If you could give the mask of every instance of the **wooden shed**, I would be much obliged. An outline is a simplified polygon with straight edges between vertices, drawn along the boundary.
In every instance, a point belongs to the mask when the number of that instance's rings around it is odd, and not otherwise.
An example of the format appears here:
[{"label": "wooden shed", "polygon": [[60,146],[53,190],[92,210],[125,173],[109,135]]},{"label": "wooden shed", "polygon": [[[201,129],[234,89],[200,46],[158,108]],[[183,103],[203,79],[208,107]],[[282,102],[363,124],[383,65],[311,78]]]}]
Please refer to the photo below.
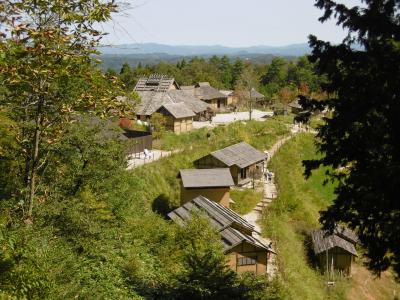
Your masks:
[{"label": "wooden shed", "polygon": [[209,82],[200,82],[193,86],[182,86],[181,89],[197,98],[198,99],[203,101],[207,103],[213,111],[217,112],[224,111],[228,104],[228,97],[215,88],[210,86]]},{"label": "wooden shed", "polygon": [[191,213],[200,210],[205,212],[205,216],[209,219],[210,223],[220,234],[225,253],[228,257],[228,266],[233,270],[239,273],[248,272],[252,272],[257,275],[266,275],[268,268],[268,264],[271,254],[275,253],[272,248],[253,236],[254,232],[254,226],[249,223],[231,209],[225,207],[202,196],[199,196],[168,214],[169,218],[178,224],[183,225],[190,219]]},{"label": "wooden shed", "polygon": [[156,111],[162,114],[166,117],[166,128],[178,134],[184,133],[192,131],[193,127],[193,118],[195,115],[195,113],[183,103],[171,103],[167,104],[164,104]]},{"label": "wooden shed", "polygon": [[225,168],[220,169],[198,169],[180,170],[179,176],[181,179],[181,202],[182,204],[190,201],[196,197],[201,195],[226,207],[230,207],[230,187],[234,185],[229,169]]},{"label": "wooden shed", "polygon": [[350,275],[352,262],[358,255],[355,246],[358,241],[358,239],[354,232],[339,225],[332,233],[326,230],[316,230],[311,233],[311,237],[313,246],[314,254],[315,254],[320,268],[322,272],[339,271],[346,275]]},{"label": "wooden shed", "polygon": [[229,168],[235,185],[241,186],[250,182],[254,178],[259,178],[262,174],[265,160],[267,159],[267,155],[244,142],[235,144],[220,150],[215,151],[206,156],[199,159],[194,162],[195,166],[200,169],[221,168]]},{"label": "wooden shed", "polygon": [[293,101],[288,105],[290,109],[293,114],[297,114],[303,111],[303,109],[301,105],[299,104],[299,100],[297,97],[297,99]]}]

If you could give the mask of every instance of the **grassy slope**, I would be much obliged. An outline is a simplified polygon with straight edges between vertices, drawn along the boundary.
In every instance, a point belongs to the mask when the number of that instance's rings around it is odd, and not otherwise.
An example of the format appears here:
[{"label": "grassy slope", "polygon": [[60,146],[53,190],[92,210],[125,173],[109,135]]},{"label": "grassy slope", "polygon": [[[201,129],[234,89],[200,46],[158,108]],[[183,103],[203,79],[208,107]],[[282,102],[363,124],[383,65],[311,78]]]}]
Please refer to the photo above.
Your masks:
[{"label": "grassy slope", "polygon": [[252,211],[252,210],[262,199],[263,195],[261,191],[259,191],[251,189],[246,189],[244,190],[231,190],[231,199],[235,202],[233,206],[233,209],[240,214],[246,214]]},{"label": "grassy slope", "polygon": [[350,300],[367,299],[393,299],[394,290],[398,296],[400,292],[400,285],[396,284],[391,272],[385,272],[380,279],[376,279],[359,261],[353,266],[353,277],[349,280],[340,280],[333,289],[328,290],[324,285],[325,278],[310,267],[307,256],[306,237],[309,231],[318,226],[319,211],[324,209],[333,201],[334,184],[323,185],[324,170],[320,169],[314,172],[308,181],[303,178],[301,161],[315,157],[315,149],[312,135],[303,134],[286,143],[273,158],[270,168],[274,170],[279,192],[278,197],[264,215],[264,226],[266,235],[273,238],[277,244],[279,268],[283,279],[287,287],[288,298],[293,299],[346,299]]},{"label": "grassy slope", "polygon": [[343,299],[345,282],[340,283],[334,290],[328,291],[324,286],[322,276],[315,271],[308,263],[307,254],[305,243],[308,232],[318,226],[318,212],[329,204],[333,198],[333,185],[323,186],[323,170],[316,171],[308,182],[303,178],[301,160],[313,158],[315,154],[312,135],[301,134],[290,141],[282,147],[272,160],[270,167],[275,173],[278,186],[278,197],[265,213],[263,222],[266,235],[272,238],[276,243],[279,267],[282,277],[288,288],[288,298],[293,299]]}]

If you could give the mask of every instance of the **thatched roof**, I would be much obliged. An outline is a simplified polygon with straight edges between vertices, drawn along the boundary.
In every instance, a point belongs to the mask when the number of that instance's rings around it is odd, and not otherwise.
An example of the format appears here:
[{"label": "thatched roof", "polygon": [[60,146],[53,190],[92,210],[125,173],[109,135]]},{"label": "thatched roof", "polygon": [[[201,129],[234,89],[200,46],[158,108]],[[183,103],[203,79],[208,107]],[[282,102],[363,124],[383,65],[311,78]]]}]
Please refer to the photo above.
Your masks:
[{"label": "thatched roof", "polygon": [[151,115],[159,109],[162,105],[172,103],[182,103],[182,102],[194,112],[197,114],[205,111],[208,109],[208,105],[204,102],[180,90],[171,90],[163,93],[151,91],[146,91],[138,92],[141,99],[141,103],[138,106],[136,110],[136,114],[141,115]]},{"label": "thatched roof", "polygon": [[302,109],[302,107],[299,103],[299,99],[297,99],[288,104],[289,107],[293,108]]},{"label": "thatched roof", "polygon": [[[257,91],[255,88],[252,88],[249,93],[248,89],[247,91],[241,91],[236,93],[240,94],[242,97],[249,98],[256,100],[260,100],[265,98],[265,96]],[[250,98],[249,96],[250,94]]]},{"label": "thatched roof", "polygon": [[174,84],[176,88],[179,88],[179,86],[172,77],[168,77],[167,75],[159,74],[153,74],[148,77],[141,77],[138,81],[134,89],[136,91],[147,91],[164,92],[169,90]]},{"label": "thatched roof", "polygon": [[200,83],[199,83],[194,86],[187,86],[181,87],[182,90],[192,95],[201,100],[208,100],[226,98],[228,97],[219,91],[213,87],[212,88],[208,82],[202,82]]},{"label": "thatched roof", "polygon": [[188,107],[182,102],[178,103],[173,103],[163,104],[161,108],[163,108],[176,119],[192,117],[195,116],[195,113]]},{"label": "thatched roof", "polygon": [[168,217],[179,225],[183,225],[191,218],[191,214],[195,212],[201,211],[205,212],[205,216],[209,219],[211,225],[221,234],[221,238],[225,251],[228,251],[244,241],[264,250],[272,252],[271,248],[267,245],[264,244],[255,238],[240,231],[240,230],[249,231],[254,231],[254,226],[249,223],[231,209],[225,207],[202,196],[200,196],[169,213]]},{"label": "thatched roof", "polygon": [[240,168],[244,168],[267,159],[267,155],[244,142],[240,142],[242,143],[235,144],[220,150],[215,151],[209,154],[225,164],[226,166],[230,167],[234,165],[238,166]]},{"label": "thatched roof", "polygon": [[220,90],[219,92],[223,94],[228,97],[228,96],[232,96],[234,93],[234,91],[230,90]]},{"label": "thatched roof", "polygon": [[224,187],[229,187],[234,185],[234,183],[229,168],[215,168],[213,169],[194,169],[180,170],[180,176],[182,180],[183,186],[186,188],[201,188]]},{"label": "thatched roof", "polygon": [[326,230],[316,230],[311,232],[311,236],[313,244],[314,251],[316,255],[320,254],[328,250],[332,249],[336,247],[340,248],[349,253],[357,257],[357,252],[355,248],[355,244],[347,240],[336,234],[332,234]]}]

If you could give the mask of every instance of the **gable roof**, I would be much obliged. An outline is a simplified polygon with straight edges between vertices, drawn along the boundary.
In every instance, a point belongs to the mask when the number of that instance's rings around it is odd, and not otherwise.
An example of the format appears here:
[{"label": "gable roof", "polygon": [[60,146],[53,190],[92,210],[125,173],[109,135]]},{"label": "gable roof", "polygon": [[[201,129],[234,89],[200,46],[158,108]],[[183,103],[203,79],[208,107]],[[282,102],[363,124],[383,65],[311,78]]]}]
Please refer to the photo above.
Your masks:
[{"label": "gable roof", "polygon": [[229,187],[234,185],[233,179],[229,169],[227,168],[217,168],[213,169],[194,169],[180,170],[180,176],[182,180],[183,186],[186,188],[200,188],[223,187]]},{"label": "gable roof", "polygon": [[223,94],[228,97],[228,96],[232,96],[234,93],[234,91],[230,90],[219,90],[219,92]]},{"label": "gable roof", "polygon": [[213,152],[209,154],[222,162],[229,167],[236,165],[240,168],[244,168],[264,160],[267,158],[267,155],[244,142],[241,142]]},{"label": "gable roof", "polygon": [[180,90],[171,90],[163,93],[152,91],[139,91],[138,93],[141,99],[141,103],[137,106],[136,110],[136,114],[141,115],[151,115],[155,112],[162,106],[165,104],[174,103],[180,103],[182,102],[195,113],[200,113],[205,111],[208,109],[208,105],[204,102],[185,92]]},{"label": "gable roof", "polygon": [[183,225],[190,219],[193,212],[204,211],[206,216],[209,220],[211,225],[221,234],[221,239],[226,252],[243,242],[246,242],[263,249],[267,251],[273,252],[269,246],[264,244],[257,239],[249,235],[245,234],[234,228],[232,226],[239,228],[243,228],[249,231],[254,231],[254,226],[249,223],[234,211],[208,199],[202,196],[198,196],[191,201],[176,209],[168,214],[169,218],[179,225]]},{"label": "gable roof", "polygon": [[148,77],[140,77],[134,89],[136,91],[148,91],[163,92],[167,91],[174,85],[178,88],[179,88],[178,84],[175,82],[174,78],[161,74],[153,74]]},{"label": "gable roof", "polygon": [[302,109],[302,107],[299,103],[299,99],[297,99],[293,101],[288,104],[289,107],[294,108]]},{"label": "gable roof", "polygon": [[357,256],[357,252],[353,243],[348,241],[349,240],[344,239],[336,234],[331,234],[326,230],[316,230],[311,232],[311,236],[313,244],[315,254],[317,255],[325,251],[338,247],[355,256]]},{"label": "gable roof", "polygon": [[178,103],[173,103],[163,104],[162,107],[163,108],[169,112],[174,118],[178,119],[182,118],[186,118],[195,116],[195,113],[182,102]]},{"label": "gable roof", "polygon": [[192,95],[201,100],[208,100],[215,99],[226,98],[228,97],[213,87],[212,88],[208,82],[201,82],[193,86],[185,86],[181,87],[182,90]]}]

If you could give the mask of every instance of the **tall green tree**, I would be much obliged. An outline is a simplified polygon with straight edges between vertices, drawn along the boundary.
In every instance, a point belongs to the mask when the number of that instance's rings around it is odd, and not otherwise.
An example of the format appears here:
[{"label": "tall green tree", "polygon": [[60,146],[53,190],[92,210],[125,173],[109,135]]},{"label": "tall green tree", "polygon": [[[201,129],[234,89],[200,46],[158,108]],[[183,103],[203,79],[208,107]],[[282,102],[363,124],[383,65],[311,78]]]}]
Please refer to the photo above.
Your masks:
[{"label": "tall green tree", "polygon": [[27,221],[32,219],[36,195],[40,188],[39,182],[41,174],[49,162],[49,146],[59,142],[62,138],[62,134],[77,112],[89,112],[105,115],[112,109],[123,104],[114,100],[114,85],[107,85],[103,74],[94,69],[96,48],[103,35],[97,28],[96,24],[109,20],[112,13],[117,11],[116,1],[82,0],[63,1],[59,0],[9,0],[0,2],[0,74],[7,91],[7,97],[1,97],[1,107],[7,107],[12,113],[11,118],[20,128],[18,138],[20,151],[25,156],[20,163],[22,172],[15,179],[23,178],[23,188],[20,192],[22,201],[25,201]]},{"label": "tall green tree", "polygon": [[[400,106],[400,3],[396,0],[368,0],[360,1],[359,5],[352,7],[330,0],[318,0],[315,5],[325,12],[319,21],[324,22],[333,16],[337,17],[337,24],[348,30],[348,35],[339,46],[310,37],[310,44],[313,49],[311,61],[316,63],[319,73],[327,76],[328,82],[323,88],[332,96],[323,103],[333,109],[333,114],[319,130],[317,142],[320,151],[323,155],[321,159],[305,162],[306,174],[321,165],[333,167],[328,175],[339,182],[336,192],[337,197],[332,206],[322,213],[321,220],[325,226],[332,228],[335,222],[344,222],[357,231],[361,241],[366,250],[370,269],[379,273],[391,267],[400,275],[400,204],[399,200],[400,186],[400,128],[399,124]],[[302,99],[303,108],[321,108],[321,103],[312,100]]]}]

